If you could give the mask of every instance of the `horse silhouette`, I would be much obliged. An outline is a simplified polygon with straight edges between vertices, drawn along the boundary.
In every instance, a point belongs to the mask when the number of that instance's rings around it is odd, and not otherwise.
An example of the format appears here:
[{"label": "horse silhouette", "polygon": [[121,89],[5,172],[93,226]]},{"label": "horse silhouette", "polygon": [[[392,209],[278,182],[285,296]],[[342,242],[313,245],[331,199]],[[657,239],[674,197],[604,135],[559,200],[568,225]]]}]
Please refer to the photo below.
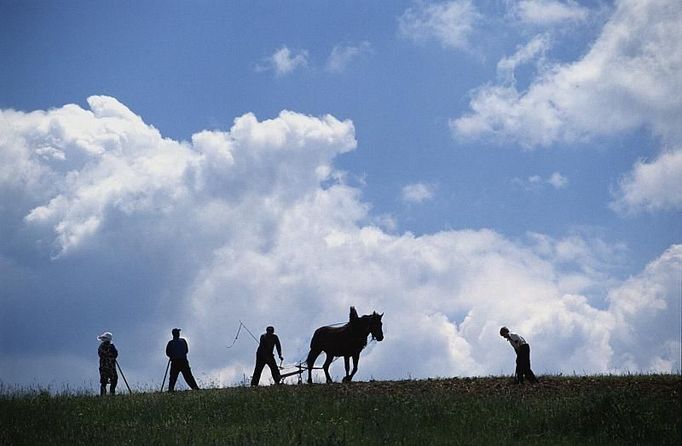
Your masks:
[{"label": "horse silhouette", "polygon": [[[378,341],[382,341],[384,337],[382,329],[382,315],[374,312],[370,315],[359,317],[355,308],[351,305],[348,324],[338,327],[326,326],[318,328],[313,335],[310,346],[310,351],[306,360],[308,369],[308,383],[312,383],[311,371],[318,356],[324,351],[326,355],[326,359],[323,365],[327,383],[331,383],[332,379],[329,373],[329,367],[335,357],[343,356],[344,358],[346,376],[343,378],[343,382],[350,382],[357,371],[360,353],[367,344],[367,337],[370,333]],[[351,356],[353,360],[353,371],[349,373]]]}]

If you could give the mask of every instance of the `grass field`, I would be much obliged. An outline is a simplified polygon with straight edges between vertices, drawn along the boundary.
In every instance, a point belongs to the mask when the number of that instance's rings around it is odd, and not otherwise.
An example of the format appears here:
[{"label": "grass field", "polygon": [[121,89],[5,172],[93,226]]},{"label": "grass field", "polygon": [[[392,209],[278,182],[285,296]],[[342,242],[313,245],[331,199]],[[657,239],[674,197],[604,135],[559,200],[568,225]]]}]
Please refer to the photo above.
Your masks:
[{"label": "grass field", "polygon": [[527,445],[682,444],[681,375],[631,375],[624,376],[544,377],[538,385],[513,385],[508,378],[473,378],[362,382],[347,384],[262,387],[253,389],[242,387],[168,393],[145,393],[107,397],[75,395],[51,395],[46,392],[0,394],[0,445],[62,444],[67,445],[131,444],[290,445],[355,445],[522,444]]}]

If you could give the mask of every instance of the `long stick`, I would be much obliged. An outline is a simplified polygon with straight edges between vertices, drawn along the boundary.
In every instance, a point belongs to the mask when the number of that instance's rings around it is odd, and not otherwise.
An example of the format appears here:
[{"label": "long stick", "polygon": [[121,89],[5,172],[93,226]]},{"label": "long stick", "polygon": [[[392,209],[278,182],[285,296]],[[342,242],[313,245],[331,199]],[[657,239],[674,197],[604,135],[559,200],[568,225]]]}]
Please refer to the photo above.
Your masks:
[{"label": "long stick", "polygon": [[240,323],[246,330],[251,336],[257,344],[260,344],[259,340],[257,339],[244,323],[240,320]]},{"label": "long stick", "polygon": [[125,384],[130,394],[131,393],[132,393],[130,386],[129,386],[125,376],[117,360],[115,361],[120,373],[123,378]]},{"label": "long stick", "polygon": [[171,360],[169,358],[162,382],[160,391],[163,392],[163,388],[165,383],[165,381],[169,368]]}]

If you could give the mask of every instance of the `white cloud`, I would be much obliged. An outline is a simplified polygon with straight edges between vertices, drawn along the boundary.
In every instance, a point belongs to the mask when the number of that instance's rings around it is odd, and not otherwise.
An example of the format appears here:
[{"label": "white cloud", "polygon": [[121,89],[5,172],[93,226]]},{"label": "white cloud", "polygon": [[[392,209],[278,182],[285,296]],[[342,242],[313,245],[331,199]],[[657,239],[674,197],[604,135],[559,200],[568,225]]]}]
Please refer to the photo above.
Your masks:
[{"label": "white cloud", "polygon": [[611,206],[614,210],[624,214],[628,214],[646,211],[650,212],[682,209],[682,150],[665,152],[651,162],[641,161],[635,164],[632,172],[627,175],[620,181],[619,189]]},{"label": "white cloud", "polygon": [[410,203],[421,203],[425,201],[433,199],[435,191],[435,186],[428,184],[419,182],[410,184],[403,187],[401,191],[401,197],[403,201]]},{"label": "white cloud", "polygon": [[349,64],[354,60],[371,51],[371,44],[365,41],[356,46],[348,45],[338,45],[333,48],[326,64],[326,69],[331,72],[343,72]]},{"label": "white cloud", "polygon": [[678,124],[682,118],[682,103],[679,99],[682,88],[682,41],[679,37],[679,24],[682,20],[682,11],[675,0],[657,1],[622,0],[618,2],[616,10],[586,55],[574,63],[556,65],[540,72],[527,91],[518,91],[514,85],[487,85],[476,90],[470,104],[472,112],[451,121],[451,127],[456,136],[469,138],[490,136],[505,140],[513,140],[526,147],[548,146],[556,142],[571,142],[601,135],[611,135],[645,126],[668,141],[679,141],[682,135]]},{"label": "white cloud", "polygon": [[543,178],[539,175],[533,175],[524,180],[520,178],[513,178],[512,183],[520,186],[529,191],[540,191],[544,186],[549,185],[556,189],[562,189],[568,187],[568,178],[558,172],[554,172],[548,178]]},{"label": "white cloud", "polygon": [[566,22],[571,23],[580,22],[586,20],[589,15],[589,10],[573,1],[569,0],[564,2],[556,0],[521,0],[517,2],[511,2],[510,9],[511,15],[524,24],[543,25],[553,25]]},{"label": "white cloud", "polygon": [[[496,331],[507,324],[531,341],[536,371],[608,371],[633,365],[660,370],[679,370],[679,360],[670,355],[679,343],[679,320],[661,316],[662,300],[672,309],[675,290],[671,274],[679,267],[679,247],[673,247],[635,278],[622,284],[612,275],[610,265],[620,249],[582,235],[557,240],[536,233],[523,240],[510,240],[491,230],[446,231],[420,236],[388,233],[376,226],[360,190],[345,183],[342,175],[335,175],[334,157],[356,147],[353,123],[329,116],[313,117],[285,111],[270,120],[258,120],[252,113],[239,117],[228,131],[202,131],[183,143],[166,138],[113,98],[89,98],[90,111],[71,105],[44,112],[23,113],[3,111],[0,153],[15,169],[4,173],[0,194],[26,190],[0,211],[0,276],[8,278],[0,291],[3,305],[3,365],[12,360],[11,376],[31,384],[37,362],[49,365],[54,378],[80,385],[90,373],[53,360],[56,355],[92,360],[94,336],[105,329],[113,331],[129,380],[158,387],[165,364],[163,349],[171,328],[179,325],[190,339],[190,361],[200,381],[231,385],[252,372],[254,343],[247,337],[226,351],[241,318],[253,332],[272,323],[280,335],[288,363],[305,357],[310,337],[316,326],[345,321],[351,304],[361,312],[384,311],[386,339],[362,354],[358,378],[395,378],[509,373],[513,366],[513,352]],[[651,350],[621,341],[632,327],[650,328],[645,339],[666,348]],[[44,345],[44,332],[62,334],[60,345]],[[52,240],[60,255],[50,262],[45,241]],[[63,153],[63,157],[44,157],[47,145]],[[608,293],[609,308],[600,305]],[[337,362],[332,374],[341,373]]]},{"label": "white cloud", "polygon": [[509,83],[514,84],[515,80],[515,71],[517,67],[534,59],[540,56],[540,60],[542,60],[542,56],[550,45],[548,36],[544,34],[535,37],[529,41],[526,45],[519,47],[516,53],[509,57],[505,57],[498,62],[497,67],[498,77],[504,81]]},{"label": "white cloud", "polygon": [[[609,293],[609,312],[615,319],[612,344],[615,354],[613,360],[613,366],[622,369],[650,371],[663,370],[680,371],[680,359],[682,355],[680,334],[682,329],[680,325],[680,315],[682,311],[680,295],[681,291],[680,276],[682,269],[682,245],[674,245],[660,257],[649,264],[642,273],[630,279]],[[671,328],[677,330],[677,336],[661,335],[665,333],[672,334]]]},{"label": "white cloud", "polygon": [[555,172],[548,178],[547,182],[551,185],[556,189],[562,189],[567,187],[568,183],[568,178],[564,176],[560,173],[559,172]]},{"label": "white cloud", "polygon": [[257,66],[257,71],[262,71],[273,70],[277,76],[281,76],[289,74],[299,68],[304,68],[308,66],[308,54],[307,50],[301,50],[293,53],[287,46],[283,46],[266,59],[266,64]]},{"label": "white cloud", "polygon": [[469,39],[475,24],[481,17],[471,0],[454,0],[445,2],[416,2],[413,7],[407,9],[399,19],[399,31],[402,36],[415,41],[437,40],[444,48],[467,49],[469,45]]}]

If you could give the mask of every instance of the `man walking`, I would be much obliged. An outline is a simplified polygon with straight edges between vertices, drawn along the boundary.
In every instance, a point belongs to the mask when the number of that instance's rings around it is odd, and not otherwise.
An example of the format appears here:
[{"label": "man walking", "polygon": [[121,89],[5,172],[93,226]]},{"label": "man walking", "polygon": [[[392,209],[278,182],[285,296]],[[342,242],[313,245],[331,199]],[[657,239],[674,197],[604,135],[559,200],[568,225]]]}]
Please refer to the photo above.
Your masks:
[{"label": "man walking", "polygon": [[173,392],[179,373],[181,372],[186,382],[191,389],[198,390],[199,388],[192,374],[187,357],[188,351],[188,346],[187,342],[184,338],[180,338],[180,333],[181,329],[175,327],[172,331],[173,339],[167,343],[166,354],[170,360],[169,392]]},{"label": "man walking", "polygon": [[110,332],[104,332],[96,338],[101,342],[98,349],[100,381],[100,395],[106,395],[107,391],[106,385],[110,384],[110,394],[114,396],[118,378],[116,368],[116,359],[118,355],[117,349],[111,341],[113,336]]},{"label": "man walking", "polygon": [[261,374],[263,369],[266,364],[269,366],[273,379],[276,384],[280,384],[281,379],[279,370],[274,357],[274,349],[276,347],[280,360],[283,360],[280,342],[278,336],[274,334],[274,327],[268,326],[265,333],[261,335],[259,345],[256,356],[256,363],[251,382],[251,386],[258,386]]},{"label": "man walking", "polygon": [[523,384],[525,376],[531,383],[536,383],[537,379],[531,369],[530,362],[530,349],[529,345],[524,338],[517,334],[511,333],[507,327],[502,327],[500,330],[500,335],[509,341],[516,353],[516,364],[515,379],[516,383]]}]

